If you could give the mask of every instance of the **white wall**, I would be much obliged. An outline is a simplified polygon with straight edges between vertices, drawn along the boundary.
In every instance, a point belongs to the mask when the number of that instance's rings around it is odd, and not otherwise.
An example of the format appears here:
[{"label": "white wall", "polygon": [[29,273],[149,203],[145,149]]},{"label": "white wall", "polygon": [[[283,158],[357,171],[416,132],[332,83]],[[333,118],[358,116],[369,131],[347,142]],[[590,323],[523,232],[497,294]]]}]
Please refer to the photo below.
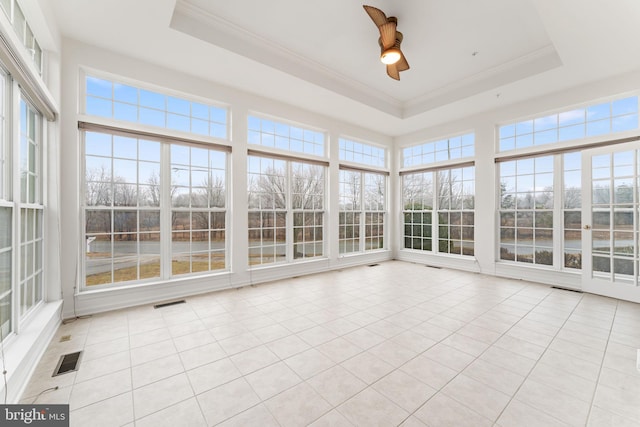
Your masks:
[{"label": "white wall", "polygon": [[[341,267],[391,259],[391,250],[346,257],[338,257],[338,217],[336,207],[338,203],[338,136],[346,136],[386,146],[389,154],[393,154],[391,138],[374,132],[236,89],[223,86],[73,40],[64,39],[62,61],[62,172],[62,232],[64,237],[61,254],[62,277],[65,305],[64,316],[68,317],[168,299],[180,296],[328,270]],[[111,74],[182,93],[187,97],[194,96],[228,104],[231,110],[232,153],[231,157],[230,202],[231,222],[229,226],[231,272],[218,274],[204,278],[180,278],[168,282],[117,289],[90,290],[78,293],[79,288],[78,265],[83,255],[81,213],[79,196],[81,167],[79,135],[77,124],[79,118],[80,72],[83,68]],[[328,212],[336,212],[327,216],[328,258],[300,262],[289,265],[255,268],[248,274],[246,169],[247,165],[246,118],[249,111],[264,113],[325,130],[329,138],[330,159]],[[75,313],[73,301],[74,287],[76,292]]]}]

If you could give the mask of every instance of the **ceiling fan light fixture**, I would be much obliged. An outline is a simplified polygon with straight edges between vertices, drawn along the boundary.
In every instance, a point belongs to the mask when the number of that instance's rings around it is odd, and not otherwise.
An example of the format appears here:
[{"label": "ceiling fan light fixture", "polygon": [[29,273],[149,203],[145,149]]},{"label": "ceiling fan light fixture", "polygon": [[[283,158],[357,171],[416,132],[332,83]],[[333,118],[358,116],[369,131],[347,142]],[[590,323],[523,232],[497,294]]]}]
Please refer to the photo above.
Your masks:
[{"label": "ceiling fan light fixture", "polygon": [[381,54],[380,58],[381,62],[387,65],[395,64],[396,63],[400,60],[401,56],[402,55],[400,50],[394,47],[391,47],[391,48],[384,50]]}]

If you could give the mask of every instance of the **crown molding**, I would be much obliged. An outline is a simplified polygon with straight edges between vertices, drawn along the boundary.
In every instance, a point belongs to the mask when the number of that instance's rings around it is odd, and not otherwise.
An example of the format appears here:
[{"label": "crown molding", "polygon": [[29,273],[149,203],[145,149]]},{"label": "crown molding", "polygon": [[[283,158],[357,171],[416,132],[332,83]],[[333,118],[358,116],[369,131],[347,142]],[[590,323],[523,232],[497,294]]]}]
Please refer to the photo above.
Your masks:
[{"label": "crown molding", "polygon": [[404,102],[382,93],[378,90],[346,76],[328,67],[281,46],[185,0],[177,0],[170,24],[171,28],[291,75],[400,119],[406,119],[464,99],[562,66],[562,61],[554,46],[550,44],[530,53],[416,97],[408,101]]},{"label": "crown molding", "polygon": [[170,24],[171,28],[289,74],[362,103],[376,109],[400,118],[402,114],[402,104],[399,100],[381,93],[355,80],[349,78],[321,64],[276,44],[184,0],[178,0]]}]

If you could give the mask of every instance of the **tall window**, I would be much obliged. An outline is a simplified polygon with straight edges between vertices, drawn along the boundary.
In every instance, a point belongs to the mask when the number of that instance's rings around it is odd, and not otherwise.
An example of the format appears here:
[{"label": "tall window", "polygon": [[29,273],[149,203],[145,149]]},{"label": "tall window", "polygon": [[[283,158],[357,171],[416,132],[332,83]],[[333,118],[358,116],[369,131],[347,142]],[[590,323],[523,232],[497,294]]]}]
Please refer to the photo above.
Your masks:
[{"label": "tall window", "polygon": [[500,208],[500,259],[536,264],[553,265],[553,227],[554,205],[554,156],[544,156],[534,158],[527,158],[500,163],[500,183],[501,187]]},{"label": "tall window", "polygon": [[343,254],[366,251],[384,248],[384,234],[386,211],[386,174],[345,169],[340,171],[339,251]]},{"label": "tall window", "polygon": [[13,244],[12,240],[13,220],[13,205],[9,186],[11,173],[11,168],[9,144],[6,138],[6,127],[5,108],[9,99],[5,90],[7,86],[7,76],[0,74],[0,190],[0,330],[2,337],[6,337],[12,330],[12,262]]},{"label": "tall window", "polygon": [[139,280],[160,277],[160,142],[95,132],[85,132],[85,196],[86,244],[87,248],[85,261],[86,286]]},{"label": "tall window", "polygon": [[419,172],[407,174],[402,177],[403,187],[403,207],[404,229],[404,248],[428,251],[433,251],[433,226],[434,192],[433,184],[434,176],[433,172]]},{"label": "tall window", "polygon": [[[85,286],[128,284],[140,281],[162,281],[181,275],[206,274],[227,269],[226,197],[227,153],[231,147],[217,142],[203,143],[201,138],[180,137],[179,141],[168,130],[223,139],[228,138],[228,112],[227,108],[93,76],[85,76],[85,115],[109,118],[121,122],[119,132],[113,132],[98,124],[84,123],[85,185]],[[128,123],[155,126],[162,137],[140,138]]]},{"label": "tall window", "polygon": [[[226,269],[225,249],[226,155],[223,151],[201,147],[129,137],[103,132],[86,131],[85,136],[85,217],[86,227],[85,286],[170,278],[163,273],[162,265],[171,262],[170,276]],[[161,207],[166,199],[171,199],[170,219],[164,224],[161,220]],[[161,236],[171,233],[171,252],[162,252]],[[170,156],[164,169],[162,158],[167,151]]]},{"label": "tall window", "polygon": [[41,115],[23,100],[20,101],[20,187],[21,195],[20,214],[21,218],[20,243],[20,291],[21,308],[20,312],[23,316],[43,298],[42,286],[43,282],[43,213],[44,207],[42,197],[42,176]]},{"label": "tall window", "polygon": [[305,162],[250,155],[248,159],[248,178],[249,210],[248,217],[249,261],[251,265],[266,264],[323,256],[324,252],[323,234],[324,228],[325,166]]},{"label": "tall window", "polygon": [[475,168],[470,166],[465,168],[457,168],[439,171],[437,176],[438,186],[438,248],[439,252],[474,256],[474,222]]},{"label": "tall window", "polygon": [[218,270],[226,267],[225,259],[226,187],[226,179],[225,170],[226,156],[224,152],[199,147],[171,144],[171,186],[172,212],[171,217],[172,239],[172,275]]},{"label": "tall window", "polygon": [[403,177],[404,248],[443,253],[474,256],[475,166],[464,167],[440,169],[431,171],[406,173]]},{"label": "tall window", "polygon": [[582,265],[582,250],[581,246],[582,238],[582,224],[581,211],[582,207],[581,190],[581,152],[568,153],[563,155],[563,226],[564,268],[580,269]]}]

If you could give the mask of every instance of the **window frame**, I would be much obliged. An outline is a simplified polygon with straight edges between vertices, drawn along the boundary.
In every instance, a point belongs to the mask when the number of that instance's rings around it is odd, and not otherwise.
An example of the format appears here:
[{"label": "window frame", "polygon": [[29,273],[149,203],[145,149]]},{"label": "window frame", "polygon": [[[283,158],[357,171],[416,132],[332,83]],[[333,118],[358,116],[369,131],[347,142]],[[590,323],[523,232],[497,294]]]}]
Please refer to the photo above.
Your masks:
[{"label": "window frame", "polygon": [[[158,142],[160,146],[159,174],[160,196],[159,206],[148,209],[143,206],[126,206],[114,210],[114,203],[102,209],[96,209],[86,204],[86,197],[81,197],[80,205],[81,209],[81,219],[79,227],[80,243],[79,255],[81,259],[81,291],[91,291],[100,289],[123,288],[131,288],[139,285],[169,283],[177,281],[187,277],[212,276],[229,273],[231,268],[230,260],[227,255],[230,247],[229,236],[229,192],[226,186],[228,182],[231,147],[214,143],[206,144],[196,140],[180,139],[162,134],[152,134],[148,132],[138,132],[134,129],[122,128],[115,129],[96,123],[80,122],[82,145],[79,150],[81,161],[81,188],[87,189],[86,172],[86,161],[85,138],[86,132],[101,132],[111,136],[118,135],[141,140],[152,140]],[[171,158],[170,149],[172,144],[188,145],[209,150],[225,152],[225,208],[224,212],[225,230],[224,254],[225,253],[224,269],[193,272],[173,275],[171,267],[174,254],[171,239],[173,232],[171,224],[171,216],[173,209],[170,198],[171,184],[167,185],[171,180]],[[87,285],[86,280],[87,276],[86,255],[86,238],[89,233],[86,232],[87,214],[89,210],[122,211],[159,211],[160,223],[158,228],[159,240],[159,246],[160,272],[158,276],[118,282],[113,282],[114,272],[112,267],[112,281],[107,283]],[[112,236],[117,231],[111,230]],[[135,234],[141,234],[139,229]],[[202,211],[199,207],[195,211]]]},{"label": "window frame", "polygon": [[[379,171],[360,169],[340,165],[338,178],[339,182],[338,225],[339,229],[338,238],[338,257],[344,257],[378,251],[383,251],[388,249],[388,202],[389,184],[388,173],[384,171]],[[342,177],[342,173],[357,174],[358,196],[357,209],[346,210],[342,208],[344,205],[342,201],[343,199],[342,186],[344,182]],[[366,176],[380,176],[384,181],[383,185],[384,191],[382,199],[382,209],[369,209],[366,201],[367,193],[366,189],[367,183]],[[347,227],[357,227],[357,237],[346,238]],[[374,248],[368,248],[367,241],[373,239],[382,240],[382,245]],[[371,235],[367,236],[369,227],[373,231],[374,224],[383,229],[382,234]],[[382,216],[382,222],[369,222],[367,217],[378,217]],[[346,250],[347,242],[351,242],[352,247],[357,240],[357,247],[352,250]],[[348,223],[346,221],[348,214],[358,218],[357,222],[354,220]],[[344,214],[345,222],[341,221]],[[353,228],[354,236],[356,230]],[[344,233],[345,237],[341,237]]]},{"label": "window frame", "polygon": [[[460,243],[460,254],[450,252],[452,251],[440,251],[440,241],[454,241],[450,238],[442,239],[440,235],[440,227],[446,227],[448,231],[452,228],[450,222],[440,224],[440,213],[454,213],[459,212],[462,220],[464,212],[471,212],[473,216],[473,223],[465,227],[473,229],[475,225],[475,200],[476,194],[475,161],[457,163],[449,162],[448,164],[426,168],[414,168],[410,170],[405,170],[400,172],[401,204],[401,251],[420,253],[427,253],[431,255],[457,257],[464,259],[475,259],[475,232],[472,239],[462,239],[463,224],[461,220],[460,228],[461,238],[454,240]],[[450,172],[456,170],[463,172],[467,168],[473,168],[473,209],[464,209],[464,200],[460,209],[453,210],[441,208],[441,196],[439,190],[441,186],[440,177],[440,172]],[[431,205],[430,209],[406,209],[405,188],[405,176],[420,175],[430,174],[430,197]],[[413,233],[414,227],[419,225],[422,230],[420,249],[413,247],[416,237]],[[464,243],[471,243],[472,254],[464,254]],[[416,214],[421,215],[423,219],[419,223],[412,221]],[[431,215],[431,224],[424,222],[424,214]],[[424,249],[425,240],[430,243],[431,249]],[[407,226],[411,227],[412,234],[406,235]],[[407,239],[411,239],[412,247],[406,247]],[[412,222],[406,223],[407,215],[411,215]],[[430,232],[424,237],[426,223]],[[421,206],[425,205],[426,200],[421,199]]]},{"label": "window frame", "polygon": [[[320,162],[300,157],[274,155],[270,153],[256,150],[249,150],[247,157],[247,193],[249,201],[248,207],[247,252],[248,268],[249,270],[282,265],[290,265],[328,258],[326,233],[327,227],[327,197],[329,166],[327,162]],[[284,162],[284,175],[272,175],[283,177],[285,190],[283,194],[284,198],[284,206],[279,207],[274,204],[268,209],[251,206],[252,191],[251,186],[251,175],[268,175],[262,167],[262,159],[273,161]],[[293,163],[315,166],[322,168],[322,209],[314,209],[310,210],[294,208],[293,203]],[[322,251],[320,255],[296,257],[295,246],[301,242],[296,242],[294,234],[296,227],[294,217],[296,213],[303,213],[312,211],[315,219],[319,214],[322,219],[322,234],[323,238],[321,244]],[[274,245],[251,245],[252,235],[259,234],[262,243],[263,230],[274,229]],[[274,227],[252,227],[251,215],[259,214],[261,225],[264,213],[272,213],[274,220]],[[264,262],[263,248],[274,248],[273,262]],[[279,228],[284,228],[285,238],[284,243],[278,244],[276,234]],[[252,172],[251,159],[260,161],[260,173]],[[278,261],[277,248],[284,246],[285,252],[284,259]],[[261,263],[252,263],[252,258],[259,248]],[[284,227],[276,225],[278,216],[285,218]],[[313,244],[317,247],[318,241],[314,239]]]}]

